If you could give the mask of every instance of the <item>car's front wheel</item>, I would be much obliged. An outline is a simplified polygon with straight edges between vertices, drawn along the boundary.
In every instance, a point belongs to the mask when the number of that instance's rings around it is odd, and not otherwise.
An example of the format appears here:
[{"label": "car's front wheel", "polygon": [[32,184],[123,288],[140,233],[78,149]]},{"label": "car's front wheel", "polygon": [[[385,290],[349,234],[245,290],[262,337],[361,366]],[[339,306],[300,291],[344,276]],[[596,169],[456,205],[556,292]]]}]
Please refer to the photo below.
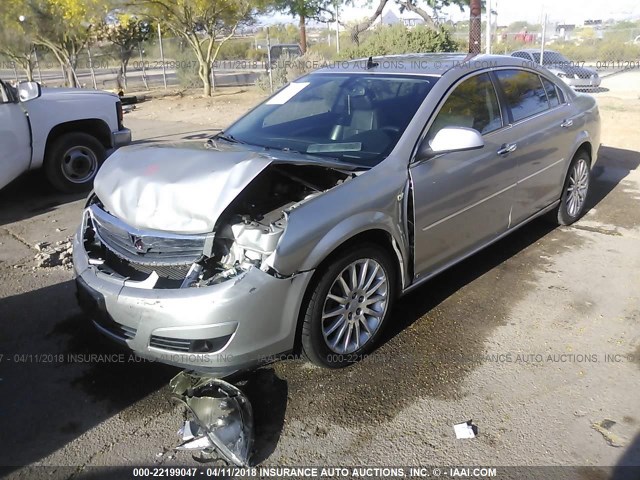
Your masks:
[{"label": "car's front wheel", "polygon": [[389,254],[379,246],[371,244],[343,252],[318,274],[322,276],[315,285],[308,302],[303,321],[301,341],[304,355],[316,365],[331,368],[342,368],[357,361],[373,348],[389,315],[395,295],[395,271],[394,264]]},{"label": "car's front wheel", "polygon": [[590,159],[586,152],[580,151],[574,158],[569,168],[565,182],[559,206],[553,211],[554,220],[560,225],[570,225],[579,219],[584,213],[591,180],[591,174]]}]

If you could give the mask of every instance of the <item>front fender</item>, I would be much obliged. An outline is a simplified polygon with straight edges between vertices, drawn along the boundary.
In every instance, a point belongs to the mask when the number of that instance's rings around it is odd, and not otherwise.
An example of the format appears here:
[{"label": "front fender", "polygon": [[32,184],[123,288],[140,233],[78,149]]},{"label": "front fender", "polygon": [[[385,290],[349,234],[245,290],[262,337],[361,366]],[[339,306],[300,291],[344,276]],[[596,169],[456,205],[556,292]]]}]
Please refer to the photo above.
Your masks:
[{"label": "front fender", "polygon": [[[363,212],[343,220],[330,229],[315,245],[310,252],[300,265],[300,270],[303,271],[314,269],[329,255],[343,244],[352,238],[364,232],[376,230],[385,231],[398,246],[403,243],[401,234],[398,230],[393,218],[381,212],[372,211],[370,212]],[[403,261],[402,256],[398,260]]]}]

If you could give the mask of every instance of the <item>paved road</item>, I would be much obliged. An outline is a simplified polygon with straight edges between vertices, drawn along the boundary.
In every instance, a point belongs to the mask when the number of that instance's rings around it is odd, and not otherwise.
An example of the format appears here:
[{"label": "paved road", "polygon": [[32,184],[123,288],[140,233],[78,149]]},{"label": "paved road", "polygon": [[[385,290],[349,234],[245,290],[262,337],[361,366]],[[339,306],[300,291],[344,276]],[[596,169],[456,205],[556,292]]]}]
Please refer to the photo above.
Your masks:
[{"label": "paved road", "polygon": [[[640,217],[640,158],[637,147],[604,147],[590,199],[591,212],[575,227],[555,229],[539,220],[438,277],[398,303],[382,346],[372,357],[345,371],[326,371],[295,361],[283,362],[252,373],[240,384],[250,397],[255,411],[257,437],[254,461],[268,464],[469,465],[608,465],[640,463],[640,418],[638,407],[640,376]],[[178,370],[163,365],[138,361],[96,335],[76,305],[71,272],[63,268],[34,268],[35,242],[61,240],[72,234],[82,209],[82,197],[54,195],[36,174],[21,179],[0,192],[0,317],[0,461],[11,478],[71,478],[83,467],[104,465],[195,464],[188,455],[171,453],[184,413],[170,403],[166,383]],[[138,142],[169,140],[201,141],[201,137],[214,131],[183,123],[132,120],[128,122]],[[455,440],[452,425],[472,418],[479,427],[480,436],[472,440]],[[591,424],[613,419],[612,438],[624,447],[615,449]],[[610,478],[584,467],[585,478]],[[620,355],[618,362],[605,362],[605,354]],[[55,465],[59,468],[42,470],[35,465]]]}]

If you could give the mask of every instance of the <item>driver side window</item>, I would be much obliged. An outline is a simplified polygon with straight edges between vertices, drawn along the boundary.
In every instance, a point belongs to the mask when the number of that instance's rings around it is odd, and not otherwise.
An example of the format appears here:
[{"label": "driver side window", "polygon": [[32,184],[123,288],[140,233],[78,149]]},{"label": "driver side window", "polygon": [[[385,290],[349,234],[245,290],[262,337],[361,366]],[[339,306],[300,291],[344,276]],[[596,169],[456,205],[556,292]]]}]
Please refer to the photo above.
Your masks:
[{"label": "driver side window", "polygon": [[458,85],[445,101],[431,126],[427,137],[432,139],[439,130],[445,127],[463,127],[472,128],[483,134],[489,133],[503,127],[502,119],[498,101],[494,87],[488,74],[484,73],[470,78]]}]

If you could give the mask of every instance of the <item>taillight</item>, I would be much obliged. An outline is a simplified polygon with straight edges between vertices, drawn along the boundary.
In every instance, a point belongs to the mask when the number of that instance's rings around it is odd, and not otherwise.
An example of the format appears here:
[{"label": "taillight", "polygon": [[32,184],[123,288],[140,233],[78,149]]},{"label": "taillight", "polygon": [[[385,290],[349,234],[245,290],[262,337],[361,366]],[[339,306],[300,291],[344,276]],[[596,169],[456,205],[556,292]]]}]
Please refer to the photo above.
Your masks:
[{"label": "taillight", "polygon": [[121,129],[123,128],[123,114],[122,103],[119,101],[116,102],[116,107],[118,122],[118,128]]}]

